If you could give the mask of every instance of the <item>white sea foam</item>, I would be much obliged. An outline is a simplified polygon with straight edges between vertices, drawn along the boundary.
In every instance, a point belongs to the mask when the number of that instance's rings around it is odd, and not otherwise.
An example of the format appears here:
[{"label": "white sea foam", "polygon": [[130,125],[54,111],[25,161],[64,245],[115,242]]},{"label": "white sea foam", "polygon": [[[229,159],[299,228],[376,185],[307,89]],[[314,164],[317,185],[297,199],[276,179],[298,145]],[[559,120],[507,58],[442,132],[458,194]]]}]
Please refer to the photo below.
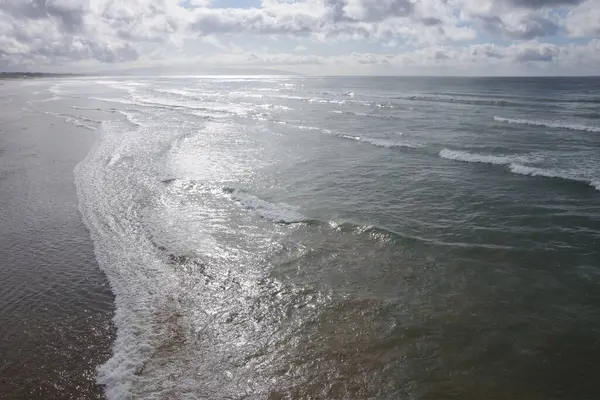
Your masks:
[{"label": "white sea foam", "polygon": [[312,99],[308,97],[307,97],[292,95],[279,94],[274,97],[279,98],[294,100],[307,101],[311,101]]},{"label": "white sea foam", "polygon": [[284,121],[273,121],[275,122],[282,125],[286,125],[295,128],[295,129],[313,131],[319,131],[327,134],[332,133],[332,131],[328,129],[305,125],[299,125],[288,123]]},{"label": "white sea foam", "polygon": [[254,211],[262,217],[275,222],[288,224],[304,222],[309,219],[298,211],[297,208],[285,203],[271,203],[261,199],[254,195],[236,190],[229,190],[231,198],[237,201],[246,208]]},{"label": "white sea foam", "polygon": [[377,147],[390,148],[418,148],[422,147],[420,144],[408,142],[401,142],[387,139],[373,138],[369,137],[357,136],[345,134],[341,134],[337,136],[341,137],[340,138],[353,140],[372,145]]},{"label": "white sea foam", "polygon": [[440,157],[463,162],[482,163],[507,166],[510,171],[516,174],[541,177],[562,179],[587,183],[600,191],[600,180],[596,178],[591,178],[580,171],[571,171],[554,168],[545,168],[537,166],[531,166],[523,163],[539,161],[539,157],[534,154],[516,155],[498,156],[470,153],[469,152],[444,149],[440,152]]},{"label": "white sea foam", "polygon": [[600,179],[590,178],[576,171],[568,171],[557,169],[553,169],[534,167],[524,165],[515,163],[511,163],[509,166],[510,171],[517,174],[532,176],[561,179],[586,183],[598,190],[600,190]]},{"label": "white sea foam", "polygon": [[26,102],[30,104],[37,103],[44,103],[59,100],[61,99],[61,97],[56,95],[53,95],[52,97],[46,99],[38,100],[34,100],[28,101]]},{"label": "white sea foam", "polygon": [[135,113],[129,111],[121,110],[117,110],[116,112],[122,115],[133,125],[141,127],[144,126],[142,119],[137,117]]},{"label": "white sea foam", "polygon": [[468,105],[491,106],[504,106],[502,107],[510,106],[517,107],[527,105],[527,103],[514,102],[503,99],[484,99],[461,96],[433,95],[410,95],[412,96],[395,97],[399,100],[404,100],[439,103],[451,103]]},{"label": "white sea foam", "polygon": [[170,94],[188,98],[197,99],[202,99],[202,97],[199,92],[194,92],[186,90],[176,89],[154,89],[152,90],[159,93]]},{"label": "white sea foam", "polygon": [[148,107],[148,106],[134,101],[121,98],[115,98],[95,97],[90,97],[91,100],[94,100],[103,102],[121,104],[128,105],[143,106]]},{"label": "white sea foam", "polygon": [[98,383],[106,385],[105,396],[111,400],[132,397],[138,371],[152,355],[153,349],[152,308],[161,306],[164,296],[175,284],[173,278],[153,255],[152,245],[135,234],[135,229],[140,229],[131,223],[136,220],[132,203],[129,208],[122,201],[132,194],[129,190],[119,189],[115,179],[118,175],[112,177],[101,167],[106,161],[117,154],[123,139],[122,131],[124,127],[116,122],[105,126],[114,128],[104,130],[101,141],[97,143],[85,159],[77,166],[75,173],[81,213],[92,238],[98,263],[107,275],[114,293],[116,305],[114,321],[118,330],[113,349],[113,355],[109,361],[98,368]]},{"label": "white sea foam", "polygon": [[144,106],[164,108],[178,110],[188,110],[206,111],[210,113],[217,112],[226,114],[243,116],[254,111],[251,107],[245,107],[239,104],[231,104],[211,102],[195,101],[186,101],[182,102],[166,100],[162,98],[158,98],[151,96],[145,96],[137,94],[132,94],[133,100],[137,101],[140,105]]},{"label": "white sea foam", "polygon": [[[83,116],[60,113],[45,111],[44,114],[53,116],[59,118],[68,123],[70,123],[76,126],[91,130],[96,130],[101,123],[102,125],[102,121],[97,120]],[[95,125],[90,125],[90,123],[93,124]]]},{"label": "white sea foam", "polygon": [[272,110],[287,111],[291,111],[294,109],[293,108],[286,106],[282,105],[270,104],[262,104],[256,106],[263,109]]},{"label": "white sea foam", "polygon": [[405,142],[401,142],[385,139],[381,139],[365,137],[361,137],[360,141],[371,144],[378,147],[391,148],[419,148],[423,146],[415,143]]},{"label": "white sea foam", "polygon": [[342,114],[356,116],[360,117],[379,118],[390,119],[394,118],[394,116],[381,114],[377,114],[361,112],[337,110],[333,110],[328,112],[336,114]]},{"label": "white sea foam", "polygon": [[515,160],[515,156],[502,156],[490,155],[471,153],[464,151],[446,149],[442,149],[439,154],[443,158],[458,161],[476,163],[485,163],[499,165],[505,165],[509,164]]},{"label": "white sea foam", "polygon": [[344,134],[341,134],[340,137],[346,139],[354,140],[359,141],[361,140],[361,138],[360,136],[356,136]]},{"label": "white sea foam", "polygon": [[578,124],[575,124],[558,121],[543,121],[537,120],[515,119],[494,116],[494,121],[515,124],[541,126],[551,128],[565,129],[572,130],[581,131],[596,132],[600,132],[600,127],[595,127]]}]

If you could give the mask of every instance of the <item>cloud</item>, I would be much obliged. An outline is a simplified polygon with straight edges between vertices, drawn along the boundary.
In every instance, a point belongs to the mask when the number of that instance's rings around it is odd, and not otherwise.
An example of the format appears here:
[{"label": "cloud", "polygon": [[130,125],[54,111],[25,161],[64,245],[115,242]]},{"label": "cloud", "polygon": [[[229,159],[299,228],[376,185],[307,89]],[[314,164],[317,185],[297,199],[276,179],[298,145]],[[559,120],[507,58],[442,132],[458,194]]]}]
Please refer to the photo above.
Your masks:
[{"label": "cloud", "polygon": [[84,5],[75,0],[26,0],[22,1],[6,1],[0,2],[0,11],[5,14],[11,15],[18,20],[30,21],[51,20],[56,23],[58,29],[68,32],[78,31],[82,28],[84,17],[87,11]]},{"label": "cloud", "polygon": [[298,53],[307,51],[308,49],[307,47],[302,45],[299,45],[294,48],[295,53],[296,52],[298,52]]},{"label": "cloud", "polygon": [[[567,59],[589,63],[592,58],[579,52],[583,45],[570,43],[570,36],[589,38],[589,44],[600,35],[600,0],[294,0],[262,0],[259,5],[247,8],[212,7],[219,3],[208,0],[0,0],[0,65],[27,65],[40,67],[84,62],[106,64],[155,62],[160,57],[193,59],[197,56],[215,61],[215,52],[232,52],[219,55],[222,61],[235,63],[243,53],[250,63],[275,61],[288,65],[328,65],[332,59],[354,65],[459,65],[464,66],[550,63],[558,64]],[[536,41],[542,38],[556,38],[563,46],[542,46]],[[280,56],[269,55],[269,45],[290,46],[279,50]]]},{"label": "cloud", "polygon": [[569,12],[565,23],[567,30],[571,35],[581,37],[591,36],[600,37],[600,2],[597,0],[588,0]]},{"label": "cloud", "polygon": [[499,16],[479,16],[485,30],[492,34],[506,37],[511,39],[526,40],[530,40],[538,37],[553,36],[559,31],[560,27],[554,22],[542,16],[534,14],[528,14],[518,20],[517,24],[507,25]]},{"label": "cloud", "polygon": [[555,60],[560,54],[560,48],[557,46],[548,44],[544,44],[540,45],[534,44],[533,46],[529,46],[518,48],[516,54],[514,58],[517,62],[521,63],[534,62],[551,62]]},{"label": "cloud", "polygon": [[362,0],[325,0],[325,4],[333,10],[334,18],[335,21],[361,21],[365,22],[382,21],[392,17],[407,16],[413,13],[415,9],[414,1],[408,0],[380,0],[376,1]]},{"label": "cloud", "polygon": [[299,71],[308,69],[317,73],[349,74],[360,73],[382,73],[421,74],[428,73],[473,74],[484,75],[492,72],[499,74],[572,73],[574,65],[578,66],[585,72],[595,71],[600,60],[600,39],[586,44],[559,46],[553,44],[530,41],[504,46],[489,44],[475,44],[456,46],[435,46],[399,53],[363,53],[355,52],[344,55],[321,56],[293,53],[282,53],[274,54],[250,52],[234,54],[217,54],[194,61],[194,65],[214,66],[219,65],[226,66],[231,65],[251,67],[273,67]]},{"label": "cloud", "polygon": [[566,6],[573,5],[577,5],[583,2],[583,0],[506,0],[511,4],[516,6],[529,8],[534,9],[538,9],[546,7]]}]

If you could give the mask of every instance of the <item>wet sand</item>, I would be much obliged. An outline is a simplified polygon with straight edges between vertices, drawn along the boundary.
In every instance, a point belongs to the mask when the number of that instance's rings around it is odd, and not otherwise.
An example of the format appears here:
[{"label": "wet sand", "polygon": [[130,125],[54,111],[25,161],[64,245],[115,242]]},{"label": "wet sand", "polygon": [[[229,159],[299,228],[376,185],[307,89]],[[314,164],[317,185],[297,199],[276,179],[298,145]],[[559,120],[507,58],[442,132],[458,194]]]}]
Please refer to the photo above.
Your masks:
[{"label": "wet sand", "polygon": [[0,115],[0,399],[102,399],[102,388],[95,384],[95,368],[109,357],[114,331],[111,322],[113,311],[113,297],[106,279],[97,266],[90,237],[81,220],[73,175],[74,166],[87,154],[95,137],[91,131],[75,127],[52,116],[29,111],[30,92],[6,81],[0,99],[3,103]]}]

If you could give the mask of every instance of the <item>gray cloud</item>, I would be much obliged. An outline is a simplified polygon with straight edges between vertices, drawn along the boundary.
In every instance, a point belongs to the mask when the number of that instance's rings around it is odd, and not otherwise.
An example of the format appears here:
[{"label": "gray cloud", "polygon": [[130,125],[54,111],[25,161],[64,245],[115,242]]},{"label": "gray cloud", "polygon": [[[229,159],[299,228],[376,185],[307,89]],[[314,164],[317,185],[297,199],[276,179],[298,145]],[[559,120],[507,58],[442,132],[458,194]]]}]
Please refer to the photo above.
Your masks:
[{"label": "gray cloud", "polygon": [[504,36],[511,39],[526,40],[530,40],[538,37],[551,36],[557,34],[561,28],[557,24],[550,20],[541,16],[535,15],[528,15],[520,19],[516,27],[507,26],[503,20],[497,16],[478,16],[478,18],[483,24],[484,29],[490,33],[496,35]]},{"label": "gray cloud", "polygon": [[421,21],[425,26],[433,26],[442,25],[443,23],[444,22],[440,19],[435,17],[424,17],[426,18],[422,18]]},{"label": "gray cloud", "polygon": [[533,9],[538,9],[546,7],[566,6],[570,6],[577,5],[581,4],[584,0],[505,0],[509,3],[515,6]]},{"label": "gray cloud", "polygon": [[73,32],[78,31],[82,28],[84,16],[88,11],[84,5],[75,0],[24,0],[20,1],[6,1],[0,2],[0,11],[8,14],[19,20],[33,20],[52,19],[57,21],[59,27],[68,32]]},{"label": "gray cloud", "polygon": [[439,51],[441,50],[434,52],[434,56],[435,60],[446,60],[450,58],[450,56],[443,51]]},{"label": "gray cloud", "polygon": [[520,63],[533,62],[551,62],[555,60],[555,58],[559,56],[560,51],[557,47],[553,47],[546,45],[545,46],[525,48],[519,50],[515,57],[515,60]]},{"label": "gray cloud", "polygon": [[240,33],[245,32],[261,34],[307,34],[316,30],[319,26],[319,20],[309,15],[274,15],[266,13],[258,9],[249,9],[245,10],[235,9],[226,10],[220,9],[203,9],[195,13],[195,20],[190,26],[191,30],[204,35],[224,33]]},{"label": "gray cloud", "polygon": [[372,22],[381,21],[393,17],[411,15],[415,9],[415,5],[413,1],[409,0],[380,0],[376,1],[362,0],[324,0],[326,5],[331,11],[332,18],[334,22],[362,21],[367,22]]},{"label": "gray cloud", "polygon": [[506,57],[495,45],[491,44],[487,44],[485,45],[480,45],[471,47],[471,55],[475,57],[481,57],[489,59],[502,59]]}]

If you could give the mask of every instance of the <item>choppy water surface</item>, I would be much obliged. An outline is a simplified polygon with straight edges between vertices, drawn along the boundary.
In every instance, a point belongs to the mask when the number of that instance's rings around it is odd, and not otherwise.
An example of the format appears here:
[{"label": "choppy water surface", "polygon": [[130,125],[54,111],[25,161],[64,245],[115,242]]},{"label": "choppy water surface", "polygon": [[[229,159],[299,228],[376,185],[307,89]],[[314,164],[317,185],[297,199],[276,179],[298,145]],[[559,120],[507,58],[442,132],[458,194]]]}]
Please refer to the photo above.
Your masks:
[{"label": "choppy water surface", "polygon": [[98,370],[108,398],[259,398],[434,399],[451,398],[592,399],[600,392],[595,373],[600,357],[600,85],[599,79],[438,79],[254,77],[126,77],[47,81],[46,101],[31,104],[32,108],[97,131],[98,143],[75,171],[82,214],[93,239],[97,258],[116,295],[118,337],[111,360]]}]

